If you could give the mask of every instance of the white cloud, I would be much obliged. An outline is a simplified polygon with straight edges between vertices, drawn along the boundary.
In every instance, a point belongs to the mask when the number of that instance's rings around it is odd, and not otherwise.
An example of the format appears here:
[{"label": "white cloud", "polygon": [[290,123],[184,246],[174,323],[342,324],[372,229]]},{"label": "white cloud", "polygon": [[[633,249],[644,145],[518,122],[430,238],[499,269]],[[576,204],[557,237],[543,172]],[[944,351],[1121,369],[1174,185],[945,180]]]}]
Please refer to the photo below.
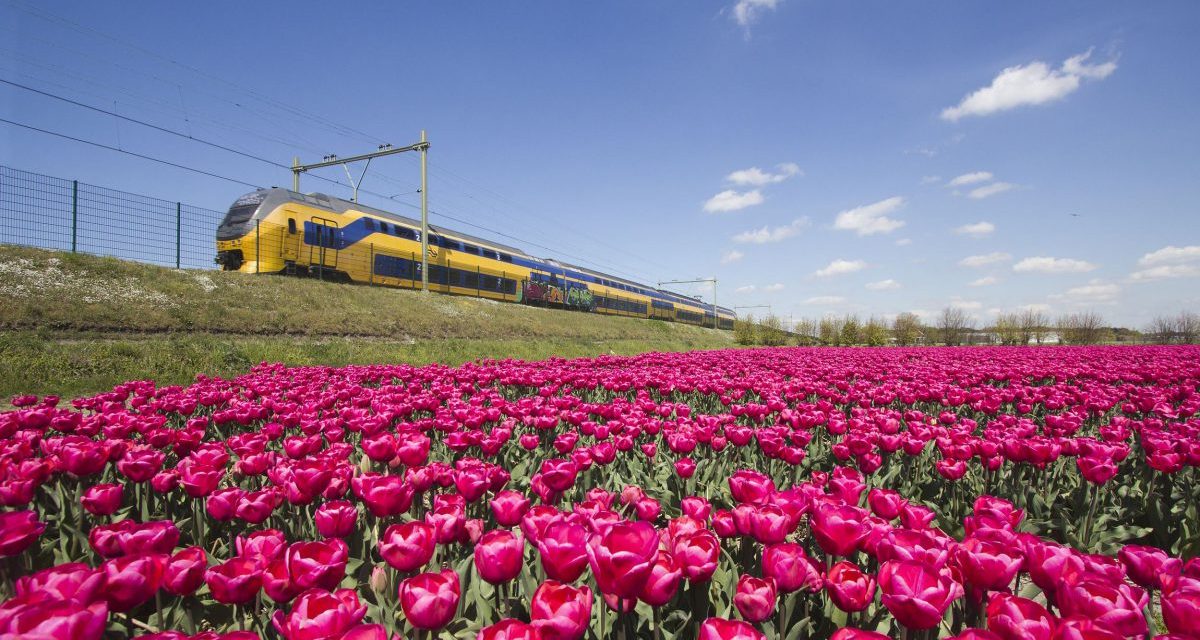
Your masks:
[{"label": "white cloud", "polygon": [[1013,189],[1016,185],[1004,182],[997,182],[973,189],[968,193],[968,197],[974,199],[983,199]]},{"label": "white cloud", "polygon": [[1066,258],[1044,257],[1030,257],[1020,261],[1013,266],[1013,270],[1017,272],[1060,273],[1079,273],[1093,271],[1099,267],[1094,264],[1086,261]]},{"label": "white cloud", "polygon": [[785,285],[781,283],[775,283],[770,285],[763,287],[763,291],[768,292],[775,292],[782,291],[785,287]]},{"label": "white cloud", "polygon": [[1004,252],[994,252],[987,254],[970,256],[959,261],[960,266],[976,268],[992,265],[1011,260],[1013,256]]},{"label": "white cloud", "polygon": [[846,302],[846,298],[839,296],[814,296],[803,301],[803,304],[810,305],[838,305]]},{"label": "white cloud", "polygon": [[755,167],[732,172],[726,177],[727,181],[740,186],[762,186],[782,182],[793,176],[803,176],[803,172],[797,163],[785,163],[777,166],[778,173],[767,172]]},{"label": "white cloud", "polygon": [[806,216],[795,220],[790,224],[773,228],[766,226],[756,229],[743,232],[732,237],[733,242],[760,244],[772,243],[781,241],[796,235],[811,223]]},{"label": "white cloud", "polygon": [[982,221],[980,222],[961,226],[955,229],[954,233],[960,235],[965,235],[977,238],[985,237],[995,231],[995,225],[989,222]]},{"label": "white cloud", "polygon": [[737,211],[764,202],[764,198],[760,191],[756,189],[745,192],[740,192],[733,190],[725,190],[715,195],[706,202],[703,207],[706,212],[712,213]]},{"label": "white cloud", "polygon": [[858,207],[838,213],[834,225],[835,229],[855,231],[860,236],[871,235],[879,233],[889,233],[905,225],[905,221],[888,218],[887,214],[892,213],[904,205],[904,197],[896,196],[875,203]]},{"label": "white cloud", "polygon": [[735,250],[731,250],[724,253],[720,261],[721,264],[730,264],[741,260],[745,255],[743,252]]},{"label": "white cloud", "polygon": [[923,185],[935,184],[941,181],[941,177],[936,175],[932,175],[928,176],[923,176],[918,184]]},{"label": "white cloud", "polygon": [[758,20],[763,12],[769,10],[773,10],[777,7],[781,0],[738,0],[733,8],[732,14],[735,21],[742,27],[747,28],[752,24]]},{"label": "white cloud", "polygon": [[978,301],[974,301],[964,300],[956,298],[951,301],[949,306],[953,308],[964,310],[978,310],[982,308],[982,303]]},{"label": "white cloud", "polygon": [[1061,294],[1050,295],[1049,299],[1060,300],[1077,305],[1114,304],[1121,289],[1119,285],[1105,282],[1098,279],[1093,279],[1086,285],[1072,288]]},{"label": "white cloud", "polygon": [[913,241],[909,238],[896,239],[895,244],[897,246],[909,246]]},{"label": "white cloud", "polygon": [[983,171],[979,171],[960,175],[947,182],[947,186],[952,187],[963,186],[992,180],[994,176],[991,172]]},{"label": "white cloud", "polygon": [[986,276],[970,282],[967,286],[975,287],[990,286],[998,283],[999,279],[993,276]]},{"label": "white cloud", "polygon": [[826,277],[851,273],[859,271],[866,267],[866,262],[859,260],[850,261],[841,259],[835,259],[827,266],[815,272],[815,275],[819,277]]},{"label": "white cloud", "polygon": [[1025,311],[1044,312],[1048,312],[1052,309],[1050,305],[1043,303],[1032,303],[1018,306],[1016,310]]},{"label": "white cloud", "polygon": [[878,291],[889,290],[893,290],[901,288],[900,283],[893,279],[885,279],[885,280],[869,283],[864,286],[869,290]]},{"label": "white cloud", "polygon": [[979,89],[964,97],[958,105],[944,109],[941,114],[942,119],[952,121],[968,116],[984,116],[1028,105],[1039,105],[1053,102],[1064,98],[1078,89],[1084,79],[1095,80],[1103,79],[1116,70],[1115,60],[1093,65],[1085,63],[1093,51],[1089,51],[1069,58],[1057,69],[1050,68],[1046,63],[1040,61],[1005,68],[994,78],[989,86]]},{"label": "white cloud", "polygon": [[1200,265],[1182,264],[1176,265],[1162,265],[1141,270],[1135,272],[1130,276],[1130,280],[1135,281],[1146,281],[1177,278],[1196,277],[1200,276]]},{"label": "white cloud", "polygon": [[1137,263],[1142,266],[1152,266],[1162,264],[1168,264],[1189,263],[1195,261],[1200,261],[1200,245],[1177,247],[1172,245],[1143,255]]},{"label": "white cloud", "polygon": [[735,293],[740,293],[738,294],[754,292],[758,288],[754,285],[745,285],[735,289]]}]

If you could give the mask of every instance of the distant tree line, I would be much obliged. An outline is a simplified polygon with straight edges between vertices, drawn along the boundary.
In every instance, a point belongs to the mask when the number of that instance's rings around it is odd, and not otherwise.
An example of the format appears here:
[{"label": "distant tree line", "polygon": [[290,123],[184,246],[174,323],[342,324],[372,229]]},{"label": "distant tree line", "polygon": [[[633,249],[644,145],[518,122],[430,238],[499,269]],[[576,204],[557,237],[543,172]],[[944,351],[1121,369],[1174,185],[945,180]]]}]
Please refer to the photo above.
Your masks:
[{"label": "distant tree line", "polygon": [[864,320],[855,314],[829,315],[819,318],[801,318],[789,327],[776,315],[768,315],[759,319],[749,316],[735,321],[734,337],[737,344],[775,346],[788,344],[833,346],[998,345],[1010,346],[1055,344],[1086,345],[1122,343],[1195,344],[1200,340],[1200,315],[1188,310],[1175,315],[1155,317],[1144,331],[1108,325],[1101,314],[1091,311],[1064,314],[1053,319],[1043,311],[1032,309],[998,314],[991,325],[977,328],[975,319],[963,309],[949,305],[928,324],[911,312],[900,313],[890,321],[873,315]]}]

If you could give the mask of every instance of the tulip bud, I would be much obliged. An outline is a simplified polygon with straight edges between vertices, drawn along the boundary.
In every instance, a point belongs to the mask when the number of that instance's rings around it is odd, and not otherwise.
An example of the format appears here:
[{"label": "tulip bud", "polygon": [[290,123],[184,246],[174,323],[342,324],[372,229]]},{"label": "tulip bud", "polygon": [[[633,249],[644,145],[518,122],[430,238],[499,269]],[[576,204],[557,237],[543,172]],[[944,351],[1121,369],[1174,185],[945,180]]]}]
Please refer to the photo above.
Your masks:
[{"label": "tulip bud", "polygon": [[386,594],[389,590],[389,578],[386,564],[377,564],[373,568],[368,581],[370,589],[377,595]]}]

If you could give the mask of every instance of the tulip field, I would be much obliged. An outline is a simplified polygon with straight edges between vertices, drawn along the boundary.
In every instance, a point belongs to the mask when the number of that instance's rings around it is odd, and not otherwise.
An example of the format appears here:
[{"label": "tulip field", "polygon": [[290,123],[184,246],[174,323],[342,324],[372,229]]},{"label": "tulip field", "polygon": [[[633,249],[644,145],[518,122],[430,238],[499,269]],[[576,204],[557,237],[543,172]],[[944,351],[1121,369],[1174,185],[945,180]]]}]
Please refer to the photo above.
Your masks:
[{"label": "tulip field", "polygon": [[235,380],[200,376],[186,389],[136,380],[86,399],[17,396],[0,419],[0,639],[90,639],[98,638],[352,640],[455,638],[568,640],[622,638],[729,640],[863,639],[1098,640],[1200,637],[1200,347],[883,348],[773,348],[529,362],[506,360],[447,366],[288,367],[263,363]]}]

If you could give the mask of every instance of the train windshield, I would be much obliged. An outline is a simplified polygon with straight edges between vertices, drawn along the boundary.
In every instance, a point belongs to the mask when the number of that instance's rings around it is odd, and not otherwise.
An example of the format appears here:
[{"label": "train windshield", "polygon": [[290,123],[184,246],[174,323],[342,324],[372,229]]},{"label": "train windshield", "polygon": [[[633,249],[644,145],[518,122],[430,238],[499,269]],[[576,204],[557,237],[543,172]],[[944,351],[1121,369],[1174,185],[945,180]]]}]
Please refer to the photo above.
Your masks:
[{"label": "train windshield", "polygon": [[265,190],[245,195],[238,199],[231,207],[222,222],[222,227],[242,224],[250,219],[254,214],[266,197],[267,193]]}]

